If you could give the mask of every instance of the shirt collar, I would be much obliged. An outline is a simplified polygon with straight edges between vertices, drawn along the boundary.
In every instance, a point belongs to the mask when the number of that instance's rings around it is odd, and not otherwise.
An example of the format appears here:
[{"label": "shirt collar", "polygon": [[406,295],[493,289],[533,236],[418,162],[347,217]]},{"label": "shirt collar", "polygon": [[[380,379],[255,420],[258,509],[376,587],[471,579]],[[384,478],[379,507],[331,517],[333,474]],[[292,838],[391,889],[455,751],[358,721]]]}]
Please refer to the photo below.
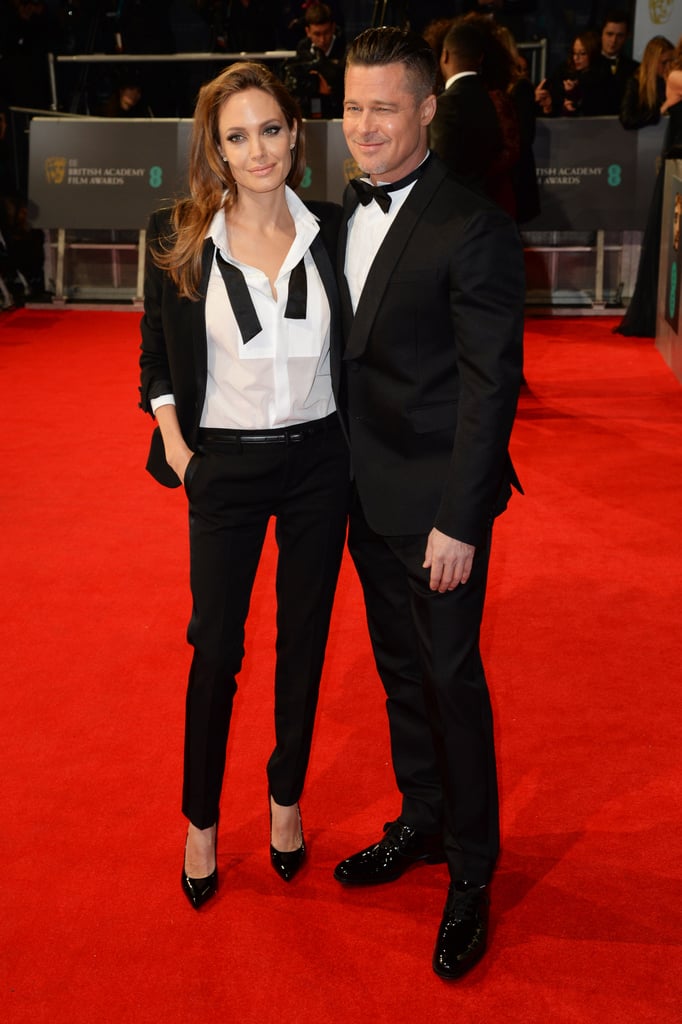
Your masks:
[{"label": "shirt collar", "polygon": [[453,75],[449,78],[445,84],[445,89],[449,88],[455,81],[461,78],[474,75],[478,73],[475,71],[463,71]]},{"label": "shirt collar", "polygon": [[[306,250],[319,230],[319,218],[308,209],[300,198],[289,186],[285,186],[285,196],[288,207],[295,224],[297,239],[294,247],[297,253],[301,243]],[[224,205],[228,192],[223,195],[223,203],[214,216],[208,227],[205,238],[210,238],[216,247],[228,258],[232,258],[229,248],[224,210]]]},{"label": "shirt collar", "polygon": [[[415,179],[401,189],[391,194],[396,196],[401,195],[405,189],[411,189],[417,181]],[[428,149],[423,159],[415,170],[422,166],[430,156],[430,150]],[[391,185],[392,183],[383,181],[379,178],[376,183],[379,186]],[[368,175],[362,175],[363,180],[365,180],[371,183],[371,180]]]}]

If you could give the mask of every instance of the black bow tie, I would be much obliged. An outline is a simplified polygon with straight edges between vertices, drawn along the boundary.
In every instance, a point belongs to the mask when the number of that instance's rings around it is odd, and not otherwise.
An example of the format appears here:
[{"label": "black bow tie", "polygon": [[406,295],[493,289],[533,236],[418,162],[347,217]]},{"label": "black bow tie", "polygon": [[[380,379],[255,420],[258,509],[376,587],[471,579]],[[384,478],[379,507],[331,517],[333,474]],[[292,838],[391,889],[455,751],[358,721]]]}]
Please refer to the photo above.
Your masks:
[{"label": "black bow tie", "polygon": [[[216,249],[217,262],[244,344],[261,332],[262,328],[245,279],[240,269],[225,260],[218,249]],[[306,319],[307,311],[307,279],[304,258],[291,270],[287,302],[284,317],[288,319]]]},{"label": "black bow tie", "polygon": [[375,199],[384,213],[387,213],[391,204],[391,197],[384,186],[375,186],[364,180],[356,178],[349,182],[356,192],[360,202],[363,206],[367,206]]},{"label": "black bow tie", "polygon": [[391,193],[404,188],[418,179],[428,164],[428,158],[409,174],[396,182],[378,186],[373,185],[369,182],[360,178],[351,179],[350,184],[355,190],[362,205],[367,206],[375,199],[383,212],[387,213],[391,204]]}]

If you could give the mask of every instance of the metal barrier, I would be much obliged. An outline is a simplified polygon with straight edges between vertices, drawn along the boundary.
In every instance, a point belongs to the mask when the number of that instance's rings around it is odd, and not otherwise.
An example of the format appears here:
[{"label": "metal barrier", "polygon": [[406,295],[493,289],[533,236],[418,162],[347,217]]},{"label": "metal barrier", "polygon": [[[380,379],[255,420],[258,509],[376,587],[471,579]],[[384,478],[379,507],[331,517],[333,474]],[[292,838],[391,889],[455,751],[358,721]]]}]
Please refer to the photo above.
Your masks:
[{"label": "metal barrier", "polygon": [[52,53],[47,54],[52,110],[57,111],[59,107],[59,102],[56,69],[57,64],[67,66],[97,64],[114,65],[120,64],[125,66],[148,63],[219,63],[228,64],[236,61],[249,60],[263,62],[286,60],[296,55],[294,50],[274,50],[259,52],[194,53],[156,54],[104,54],[98,53],[74,55],[56,55]]}]

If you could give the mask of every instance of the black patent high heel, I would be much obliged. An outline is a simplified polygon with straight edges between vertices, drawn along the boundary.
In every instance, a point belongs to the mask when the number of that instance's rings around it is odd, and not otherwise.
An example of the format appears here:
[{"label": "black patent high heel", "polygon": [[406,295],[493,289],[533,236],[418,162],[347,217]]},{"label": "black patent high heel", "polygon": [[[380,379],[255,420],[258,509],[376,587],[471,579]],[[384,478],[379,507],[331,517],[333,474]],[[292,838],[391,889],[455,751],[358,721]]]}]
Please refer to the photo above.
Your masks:
[{"label": "black patent high heel", "polygon": [[[295,851],[279,851],[270,843],[270,857],[272,866],[280,878],[287,882],[291,881],[300,869],[305,859],[306,852],[299,804],[296,804],[301,834],[301,844]],[[270,794],[268,794],[268,800],[270,819],[270,827],[272,831],[272,807]]]},{"label": "black patent high heel", "polygon": [[198,910],[216,893],[218,885],[217,854],[217,831],[216,834],[216,865],[213,871],[209,875],[202,878],[193,878],[187,875],[185,868],[183,859],[183,867],[181,875],[181,885],[184,892],[194,909]]}]

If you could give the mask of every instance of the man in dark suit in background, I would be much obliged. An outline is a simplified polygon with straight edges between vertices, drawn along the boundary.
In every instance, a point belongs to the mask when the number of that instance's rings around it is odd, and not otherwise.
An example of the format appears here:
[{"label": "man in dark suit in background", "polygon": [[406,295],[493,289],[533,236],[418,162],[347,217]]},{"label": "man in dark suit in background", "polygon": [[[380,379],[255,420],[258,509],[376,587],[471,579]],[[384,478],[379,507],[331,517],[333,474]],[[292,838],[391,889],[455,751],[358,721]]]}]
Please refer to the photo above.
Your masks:
[{"label": "man in dark suit in background", "polygon": [[[458,978],[476,963],[486,949],[489,884],[500,844],[491,704],[478,648],[493,519],[506,505],[515,476],[507,451],[522,370],[524,280],[522,251],[516,227],[503,211],[456,180],[437,156],[428,154],[427,131],[435,112],[436,57],[422,38],[391,27],[364,31],[348,50],[343,129],[353,158],[370,181],[347,189],[339,271],[345,339],[341,403],[350,436],[356,487],[348,543],[362,583],[373,650],[386,693],[394,770],[403,801],[399,817],[384,828],[384,838],[337,865],[334,876],[345,885],[392,882],[417,861],[447,858],[451,882],[432,960],[435,971],[444,978]],[[378,182],[389,183],[376,194],[366,191]]]},{"label": "man in dark suit in background", "polygon": [[334,21],[330,7],[323,3],[310,3],[306,10],[304,20],[305,36],[297,45],[296,58],[284,64],[284,80],[290,92],[295,95],[306,117],[339,118],[342,114],[345,42]]},{"label": "man in dark suit in background", "polygon": [[478,73],[483,59],[484,43],[481,33],[473,24],[462,22],[453,24],[444,39],[440,62],[445,88],[438,97],[436,113],[429,127],[429,140],[431,148],[461,180],[480,191],[487,192],[486,183],[491,166],[502,151],[503,138],[495,107]]},{"label": "man in dark suit in background", "polygon": [[594,67],[589,69],[589,77],[593,85],[594,101],[590,106],[590,116],[619,115],[626,84],[638,67],[638,62],[625,54],[624,49],[630,30],[630,20],[627,12],[613,10],[606,13],[602,21],[600,38],[601,42],[601,51]]}]

